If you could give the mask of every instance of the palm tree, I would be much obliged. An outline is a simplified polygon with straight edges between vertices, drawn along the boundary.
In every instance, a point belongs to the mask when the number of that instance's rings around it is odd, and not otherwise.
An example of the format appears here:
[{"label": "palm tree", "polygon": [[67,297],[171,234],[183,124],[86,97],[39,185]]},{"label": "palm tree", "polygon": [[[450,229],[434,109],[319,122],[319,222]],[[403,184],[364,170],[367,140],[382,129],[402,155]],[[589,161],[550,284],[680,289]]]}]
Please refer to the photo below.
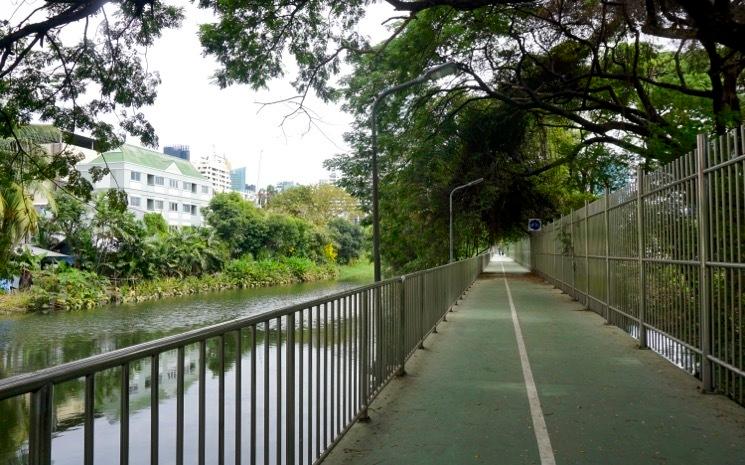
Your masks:
[{"label": "palm tree", "polygon": [[62,141],[62,133],[55,128],[45,125],[31,125],[15,129],[14,137],[0,139],[0,275],[7,275],[9,262],[17,244],[35,232],[38,224],[38,215],[33,204],[34,193],[47,193],[49,185],[41,175],[43,171],[43,160],[47,152],[42,145]]}]

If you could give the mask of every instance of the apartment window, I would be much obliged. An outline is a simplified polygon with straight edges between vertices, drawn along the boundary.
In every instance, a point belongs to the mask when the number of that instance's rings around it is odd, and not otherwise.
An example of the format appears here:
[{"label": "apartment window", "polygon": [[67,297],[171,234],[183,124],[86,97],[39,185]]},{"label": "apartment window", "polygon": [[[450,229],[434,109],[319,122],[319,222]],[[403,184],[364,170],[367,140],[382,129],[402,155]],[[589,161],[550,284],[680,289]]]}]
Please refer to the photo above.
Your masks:
[{"label": "apartment window", "polygon": [[130,196],[129,199],[129,205],[134,207],[138,207],[141,205],[141,201],[140,197],[136,197]]},{"label": "apartment window", "polygon": [[177,212],[178,210],[178,204],[174,202],[170,202],[169,205],[169,210]]},{"label": "apartment window", "polygon": [[197,213],[197,206],[195,205],[191,205],[191,215],[196,215]]},{"label": "apartment window", "polygon": [[148,211],[152,211],[154,208],[154,199],[147,199],[147,209]]},{"label": "apartment window", "polygon": [[173,179],[169,179],[169,187],[172,188],[178,188],[178,180]]},{"label": "apartment window", "polygon": [[163,201],[161,200],[155,200],[155,209],[158,210],[163,210]]},{"label": "apartment window", "polygon": [[131,171],[130,174],[130,179],[133,181],[140,182],[141,178],[141,173],[136,171]]},{"label": "apartment window", "polygon": [[151,174],[148,174],[147,177],[147,184],[151,186],[154,185],[154,180],[155,176]]},{"label": "apartment window", "polygon": [[201,192],[204,194],[208,194],[209,192],[209,187],[206,185],[202,185],[201,188]]},{"label": "apartment window", "polygon": [[191,186],[191,192],[193,193],[197,193],[197,189],[198,185],[196,183],[192,183]]},{"label": "apartment window", "polygon": [[164,184],[164,177],[160,176],[155,176],[155,184],[158,185],[163,186]]},{"label": "apartment window", "polygon": [[186,213],[190,213],[191,211],[191,205],[187,204],[183,204],[182,207],[182,211]]},{"label": "apartment window", "polygon": [[191,183],[187,182],[183,182],[183,190],[191,190]]}]

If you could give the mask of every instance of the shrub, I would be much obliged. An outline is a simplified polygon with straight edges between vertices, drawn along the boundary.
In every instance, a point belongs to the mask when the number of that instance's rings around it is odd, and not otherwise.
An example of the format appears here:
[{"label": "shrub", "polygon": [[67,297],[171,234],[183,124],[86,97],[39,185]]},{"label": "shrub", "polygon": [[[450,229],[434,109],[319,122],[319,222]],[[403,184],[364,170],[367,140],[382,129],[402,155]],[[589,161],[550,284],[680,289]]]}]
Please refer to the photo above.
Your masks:
[{"label": "shrub", "polygon": [[29,293],[29,308],[36,310],[50,309],[55,310],[77,310],[93,308],[110,300],[107,291],[108,281],[94,273],[66,267],[60,267],[56,269],[51,269],[36,273],[34,277],[35,281]]}]

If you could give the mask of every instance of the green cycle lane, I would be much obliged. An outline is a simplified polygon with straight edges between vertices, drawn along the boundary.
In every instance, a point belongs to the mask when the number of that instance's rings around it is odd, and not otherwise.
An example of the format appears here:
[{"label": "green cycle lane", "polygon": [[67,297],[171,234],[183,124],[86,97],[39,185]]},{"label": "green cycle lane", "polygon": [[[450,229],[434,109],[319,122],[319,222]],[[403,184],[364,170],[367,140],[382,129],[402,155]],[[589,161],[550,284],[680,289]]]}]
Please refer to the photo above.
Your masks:
[{"label": "green cycle lane", "polygon": [[536,278],[525,274],[523,268],[509,260],[494,260],[444,324],[425,341],[425,350],[418,351],[407,364],[408,375],[391,382],[370,407],[371,422],[355,424],[323,463],[328,464],[542,464],[536,435],[502,269],[506,272],[537,392],[556,464],[745,464],[745,409],[720,396],[699,394],[696,380],[651,351],[637,349],[635,341],[618,328],[604,325],[603,319]]}]

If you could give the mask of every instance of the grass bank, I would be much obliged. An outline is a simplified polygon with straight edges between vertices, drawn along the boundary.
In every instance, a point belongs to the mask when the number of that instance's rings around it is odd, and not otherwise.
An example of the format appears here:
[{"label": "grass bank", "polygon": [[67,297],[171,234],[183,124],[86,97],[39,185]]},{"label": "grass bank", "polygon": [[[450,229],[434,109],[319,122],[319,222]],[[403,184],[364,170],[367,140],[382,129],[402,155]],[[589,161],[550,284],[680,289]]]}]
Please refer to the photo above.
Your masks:
[{"label": "grass bank", "polygon": [[51,271],[47,270],[35,273],[34,284],[29,291],[0,295],[0,313],[65,310],[70,311],[89,309],[106,304],[140,302],[174,296],[183,296],[231,289],[264,287],[302,282],[318,281],[336,278],[339,272],[336,266],[328,264],[319,264],[305,258],[280,258],[267,260],[257,260],[239,259],[230,261],[221,272],[197,276],[167,277],[114,286],[106,279],[93,273],[70,268]]},{"label": "grass bank", "polygon": [[340,281],[354,281],[362,283],[367,282],[372,282],[374,279],[374,268],[372,262],[365,260],[359,260],[353,264],[341,266],[339,269],[339,273],[337,279]]}]

